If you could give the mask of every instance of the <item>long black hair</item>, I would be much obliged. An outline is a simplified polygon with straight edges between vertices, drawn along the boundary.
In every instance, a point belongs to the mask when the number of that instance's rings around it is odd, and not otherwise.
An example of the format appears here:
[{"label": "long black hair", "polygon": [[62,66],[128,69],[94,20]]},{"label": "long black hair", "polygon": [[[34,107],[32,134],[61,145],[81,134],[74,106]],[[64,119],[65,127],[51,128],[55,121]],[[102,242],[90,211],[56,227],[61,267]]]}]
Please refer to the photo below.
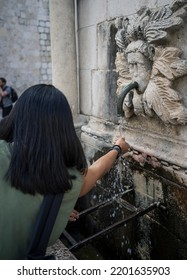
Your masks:
[{"label": "long black hair", "polygon": [[64,94],[52,85],[38,84],[27,89],[19,98],[10,114],[1,121],[0,126],[0,138],[12,143],[12,147],[10,164],[6,174],[6,179],[10,181],[11,185],[25,193],[35,194],[37,192],[41,194],[46,194],[50,193],[55,194],[66,191],[72,187],[72,179],[67,170],[68,167],[74,167],[84,174],[87,169],[87,162],[79,139],[75,131],[71,110],[68,102]]}]

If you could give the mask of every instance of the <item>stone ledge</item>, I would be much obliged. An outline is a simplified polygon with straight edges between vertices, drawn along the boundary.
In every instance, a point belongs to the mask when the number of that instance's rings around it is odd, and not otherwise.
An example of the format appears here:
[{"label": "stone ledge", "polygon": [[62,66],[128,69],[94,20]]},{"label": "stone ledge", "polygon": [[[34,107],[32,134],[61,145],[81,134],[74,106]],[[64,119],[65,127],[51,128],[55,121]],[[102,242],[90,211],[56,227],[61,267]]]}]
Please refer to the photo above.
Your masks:
[{"label": "stone ledge", "polygon": [[76,260],[76,258],[68,249],[62,242],[58,239],[56,243],[53,245],[48,247],[46,253],[46,255],[55,255],[57,261],[58,260]]}]

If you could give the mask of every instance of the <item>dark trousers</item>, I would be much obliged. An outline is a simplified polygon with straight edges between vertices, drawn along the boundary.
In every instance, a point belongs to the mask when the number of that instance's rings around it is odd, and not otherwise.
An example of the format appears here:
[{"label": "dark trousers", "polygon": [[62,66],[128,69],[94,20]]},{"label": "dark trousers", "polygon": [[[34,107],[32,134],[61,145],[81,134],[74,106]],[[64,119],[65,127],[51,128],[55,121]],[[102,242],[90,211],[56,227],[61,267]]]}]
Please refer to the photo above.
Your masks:
[{"label": "dark trousers", "polygon": [[11,106],[3,108],[2,109],[2,117],[3,117],[7,116],[10,112],[13,106],[11,104]]}]

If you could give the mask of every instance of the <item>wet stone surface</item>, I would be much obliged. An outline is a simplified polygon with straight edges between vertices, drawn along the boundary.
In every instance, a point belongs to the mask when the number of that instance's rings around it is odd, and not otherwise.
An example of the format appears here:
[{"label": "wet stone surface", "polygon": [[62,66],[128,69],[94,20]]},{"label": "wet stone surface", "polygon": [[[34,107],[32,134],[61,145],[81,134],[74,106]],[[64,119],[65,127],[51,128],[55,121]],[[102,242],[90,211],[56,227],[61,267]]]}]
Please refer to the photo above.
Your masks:
[{"label": "wet stone surface", "polygon": [[58,241],[53,245],[47,248],[46,256],[47,255],[54,255],[57,261],[58,260],[76,260],[76,258],[68,249],[60,240],[56,240]]}]

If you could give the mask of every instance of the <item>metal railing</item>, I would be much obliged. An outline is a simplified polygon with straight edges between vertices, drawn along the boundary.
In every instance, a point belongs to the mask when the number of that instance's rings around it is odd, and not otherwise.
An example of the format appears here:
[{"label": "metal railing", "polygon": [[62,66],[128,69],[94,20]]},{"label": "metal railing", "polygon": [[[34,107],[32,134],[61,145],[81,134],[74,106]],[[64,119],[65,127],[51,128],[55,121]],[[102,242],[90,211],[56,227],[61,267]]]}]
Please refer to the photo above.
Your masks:
[{"label": "metal railing", "polygon": [[130,212],[126,217],[108,226],[94,234],[80,241],[76,241],[68,231],[66,229],[62,234],[65,239],[70,243],[68,250],[73,251],[78,249],[87,243],[92,241],[99,237],[103,236],[103,235],[107,234],[116,228],[117,228],[126,224],[134,219],[135,219],[148,213],[157,208],[159,208],[163,210],[167,210],[164,204],[160,202],[154,202],[152,203],[148,206],[144,208],[145,207],[139,207],[137,208],[122,198],[125,194],[129,192],[129,190],[128,190],[116,198],[104,201],[83,211],[79,213],[79,217],[83,217],[84,216],[92,213],[95,211],[99,210],[104,207],[108,206],[114,202],[114,201],[121,205],[124,208]]}]

